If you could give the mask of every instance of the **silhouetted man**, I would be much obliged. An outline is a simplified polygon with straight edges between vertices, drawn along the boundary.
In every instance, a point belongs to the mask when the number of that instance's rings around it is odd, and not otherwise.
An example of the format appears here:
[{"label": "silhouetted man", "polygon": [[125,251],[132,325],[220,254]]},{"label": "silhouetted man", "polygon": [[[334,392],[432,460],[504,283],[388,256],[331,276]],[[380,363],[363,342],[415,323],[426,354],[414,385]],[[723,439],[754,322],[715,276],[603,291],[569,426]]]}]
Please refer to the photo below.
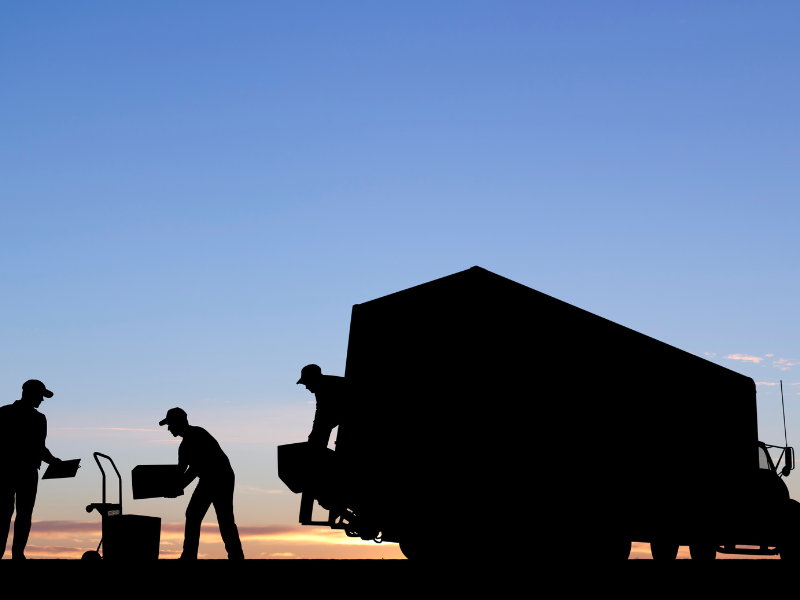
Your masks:
[{"label": "silhouetted man", "polygon": [[304,367],[301,371],[301,377],[296,384],[304,384],[309,391],[315,394],[317,403],[315,416],[311,432],[308,438],[309,443],[315,446],[327,447],[332,429],[339,424],[341,413],[347,394],[345,378],[336,376],[323,375],[319,366],[311,364]]},{"label": "silhouetted man", "polygon": [[0,407],[0,456],[3,462],[0,468],[0,525],[3,529],[3,541],[0,547],[0,558],[4,554],[12,516],[16,507],[16,515],[11,559],[25,560],[24,551],[30,532],[32,515],[38,487],[38,471],[42,461],[53,464],[62,461],[54,457],[46,447],[47,423],[46,417],[37,410],[45,398],[50,398],[54,395],[38,380],[27,380],[22,387],[22,397],[14,403]]},{"label": "silhouetted man", "polygon": [[[229,559],[243,560],[244,556],[233,512],[233,500],[235,476],[228,458],[216,440],[203,428],[189,425],[186,412],[179,408],[172,408],[167,413],[166,418],[159,422],[160,426],[167,425],[173,436],[183,438],[178,451],[178,458],[182,473],[182,477],[178,484],[181,491],[199,476],[199,480],[186,511],[185,537],[183,551],[180,559],[196,561],[202,521],[212,503],[217,515],[219,528]],[[171,497],[178,497],[176,492]]]}]

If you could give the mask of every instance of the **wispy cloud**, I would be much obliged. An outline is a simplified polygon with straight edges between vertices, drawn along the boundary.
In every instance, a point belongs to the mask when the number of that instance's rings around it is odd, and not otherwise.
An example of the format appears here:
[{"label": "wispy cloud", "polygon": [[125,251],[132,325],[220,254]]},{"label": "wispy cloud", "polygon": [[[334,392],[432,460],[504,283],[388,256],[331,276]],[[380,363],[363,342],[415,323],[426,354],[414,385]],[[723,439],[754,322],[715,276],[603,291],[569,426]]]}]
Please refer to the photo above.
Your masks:
[{"label": "wispy cloud", "polygon": [[[342,543],[361,542],[356,539],[347,537],[343,532],[326,528],[312,528],[296,525],[282,525],[248,526],[238,526],[241,540],[256,540],[309,541],[338,544]],[[44,539],[97,538],[101,535],[101,521],[84,522],[78,521],[34,521],[31,528],[31,537]],[[185,523],[161,523],[162,541],[183,540]],[[221,543],[218,525],[214,523],[205,523],[200,527],[205,543]]]},{"label": "wispy cloud", "polygon": [[760,363],[765,358],[750,355],[742,354],[732,354],[724,356],[727,359],[738,360],[746,362],[752,362],[756,364]]},{"label": "wispy cloud", "polygon": [[[296,525],[271,525],[267,526],[238,526],[240,538],[243,542],[285,542],[303,545],[308,544],[321,545],[357,545],[365,543],[359,539],[347,537],[342,531],[325,528],[312,528]],[[184,535],[185,527],[184,523],[162,523],[161,532],[162,542],[171,540],[182,541]],[[201,527],[201,542],[211,544],[221,544],[222,540],[219,531],[218,525],[213,523],[204,523]]]},{"label": "wispy cloud", "polygon": [[775,386],[780,384],[779,383],[769,382],[756,382],[756,385]]},{"label": "wispy cloud", "polygon": [[773,366],[780,369],[785,371],[790,369],[793,366],[800,364],[800,362],[793,362],[793,359],[779,358],[781,359],[773,361]]},{"label": "wispy cloud", "polygon": [[253,486],[237,486],[237,490],[245,493],[258,494],[284,494],[286,490],[274,489],[266,489]]},{"label": "wispy cloud", "polygon": [[[293,553],[289,552],[279,552],[277,553],[273,553],[269,554],[270,557],[281,558],[288,558],[297,556]],[[262,553],[263,556],[267,553]]]},{"label": "wispy cloud", "polygon": [[66,427],[64,428],[49,428],[55,430],[96,430],[119,431],[151,432],[163,432],[163,429],[156,430],[156,429],[123,428],[115,427]]},{"label": "wispy cloud", "polygon": [[101,535],[101,521],[90,522],[70,521],[33,521],[31,528],[31,536],[44,539],[68,539],[85,538],[88,536],[99,538]]},{"label": "wispy cloud", "polygon": [[716,356],[716,353],[709,352],[705,352],[704,355],[710,357],[712,357]]},{"label": "wispy cloud", "polygon": [[775,355],[772,353],[767,354],[765,356],[767,357],[771,357]]},{"label": "wispy cloud", "polygon": [[[89,550],[93,550],[96,548],[85,548],[61,546],[41,546],[28,544],[25,549],[25,555],[30,558],[71,558],[76,559],[81,557],[83,553]],[[6,556],[10,555],[11,545],[6,545]]]}]

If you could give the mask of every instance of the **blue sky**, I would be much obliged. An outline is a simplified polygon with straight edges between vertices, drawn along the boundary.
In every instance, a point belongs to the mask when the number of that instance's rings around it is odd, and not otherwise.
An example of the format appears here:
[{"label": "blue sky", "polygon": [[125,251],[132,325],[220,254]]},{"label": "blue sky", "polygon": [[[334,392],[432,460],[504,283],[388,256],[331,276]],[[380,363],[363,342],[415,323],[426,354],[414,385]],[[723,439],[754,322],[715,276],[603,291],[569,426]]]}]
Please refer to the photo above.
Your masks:
[{"label": "blue sky", "polygon": [[[5,4],[0,11],[0,377],[2,398],[15,400],[22,381],[36,376],[57,393],[45,406],[55,455],[85,458],[76,481],[43,483],[34,519],[87,519],[82,507],[100,493],[91,451],[112,453],[128,475],[134,464],[172,461],[176,450],[165,432],[127,432],[77,427],[155,429],[167,408],[178,405],[219,437],[237,467],[242,492],[236,497],[239,520],[255,526],[295,521],[297,498],[280,491],[274,465],[276,443],[303,439],[313,414],[312,396],[295,384],[301,366],[314,361],[333,374],[343,374],[351,305],[477,265],[695,353],[768,383],[786,380],[789,435],[800,435],[799,367],[771,361],[798,359],[796,235],[800,43],[795,32],[800,10],[793,2],[459,2],[430,3],[90,2]],[[760,436],[776,443],[782,433],[777,385],[759,385]],[[147,502],[139,511],[179,523],[186,503],[180,500]],[[577,371],[589,359],[577,345],[570,357]],[[762,358],[759,362],[723,358],[737,354]],[[627,364],[619,357],[620,384],[624,385]]]}]

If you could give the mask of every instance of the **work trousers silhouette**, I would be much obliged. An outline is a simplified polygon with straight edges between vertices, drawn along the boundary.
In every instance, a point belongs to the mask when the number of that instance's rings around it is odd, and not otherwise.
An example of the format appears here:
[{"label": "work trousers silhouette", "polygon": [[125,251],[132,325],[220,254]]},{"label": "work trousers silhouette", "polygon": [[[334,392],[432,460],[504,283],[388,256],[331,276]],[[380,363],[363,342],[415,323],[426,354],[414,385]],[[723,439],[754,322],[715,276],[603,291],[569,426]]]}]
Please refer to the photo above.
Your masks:
[{"label": "work trousers silhouette", "polygon": [[229,475],[201,477],[186,510],[185,536],[183,552],[181,558],[186,559],[196,559],[197,557],[202,520],[205,516],[211,504],[214,504],[220,531],[229,559],[243,559],[244,557],[237,527],[235,522],[233,510],[234,474]]},{"label": "work trousers silhouette", "polygon": [[34,466],[30,468],[0,473],[0,525],[3,529],[0,557],[4,554],[7,542],[12,517],[16,508],[16,517],[14,525],[14,533],[12,549],[12,558],[23,557],[31,527],[32,514],[38,489],[38,471]]}]

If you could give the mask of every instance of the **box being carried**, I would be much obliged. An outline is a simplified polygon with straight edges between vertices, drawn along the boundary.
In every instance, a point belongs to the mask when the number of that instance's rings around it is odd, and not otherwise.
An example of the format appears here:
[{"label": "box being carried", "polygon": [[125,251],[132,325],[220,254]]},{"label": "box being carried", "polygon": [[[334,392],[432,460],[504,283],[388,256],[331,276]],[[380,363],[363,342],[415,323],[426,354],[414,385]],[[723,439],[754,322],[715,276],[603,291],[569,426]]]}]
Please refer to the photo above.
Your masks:
[{"label": "box being carried", "polygon": [[[179,465],[138,465],[132,471],[132,487],[134,499],[142,499],[166,497],[174,492],[179,483],[182,474]],[[183,495],[182,489],[177,495]]]}]

